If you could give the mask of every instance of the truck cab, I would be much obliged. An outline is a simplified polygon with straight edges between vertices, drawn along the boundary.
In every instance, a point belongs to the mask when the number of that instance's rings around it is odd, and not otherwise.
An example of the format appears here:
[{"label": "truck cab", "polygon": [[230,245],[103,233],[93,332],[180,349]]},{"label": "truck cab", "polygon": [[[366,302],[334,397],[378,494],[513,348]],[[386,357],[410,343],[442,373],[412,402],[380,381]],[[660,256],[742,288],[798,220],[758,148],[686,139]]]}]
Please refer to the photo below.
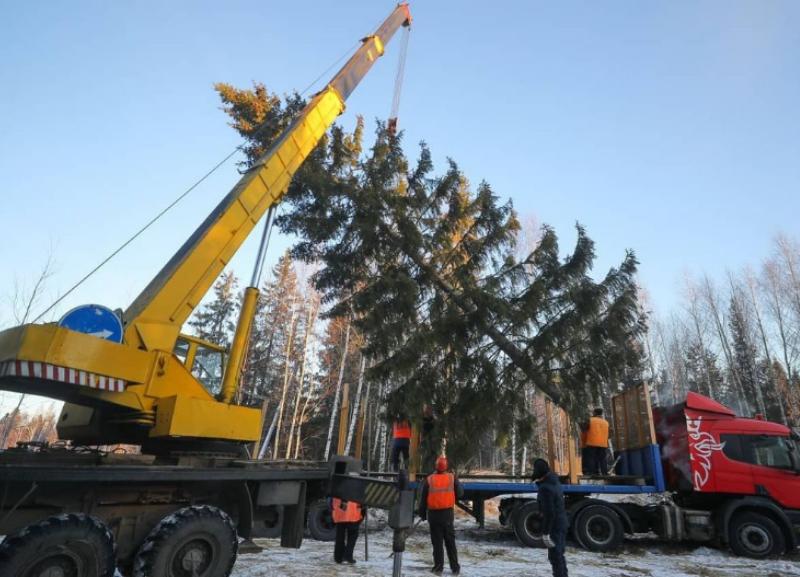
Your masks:
[{"label": "truck cab", "polygon": [[782,507],[790,509],[800,509],[800,448],[797,437],[789,427],[757,418],[738,417],[732,410],[708,398],[690,392],[684,407],[688,461],[692,490],[696,492],[767,497]]},{"label": "truck cab", "polygon": [[664,409],[656,409],[654,413],[663,459],[667,487],[682,504],[711,510],[716,535],[738,553],[753,556],[763,556],[796,546],[800,526],[800,439],[789,427],[759,418],[739,417],[732,409],[701,395],[689,392],[685,403]]}]

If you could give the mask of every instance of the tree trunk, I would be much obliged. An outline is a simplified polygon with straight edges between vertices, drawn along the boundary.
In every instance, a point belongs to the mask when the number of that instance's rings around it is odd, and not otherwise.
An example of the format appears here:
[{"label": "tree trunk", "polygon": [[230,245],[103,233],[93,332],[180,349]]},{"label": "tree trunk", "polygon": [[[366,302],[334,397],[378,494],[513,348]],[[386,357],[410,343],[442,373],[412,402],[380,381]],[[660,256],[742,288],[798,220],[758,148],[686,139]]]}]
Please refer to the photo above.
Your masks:
[{"label": "tree trunk", "polygon": [[348,317],[346,328],[344,347],[342,352],[339,372],[334,397],[334,404],[331,413],[324,455],[324,460],[328,461],[330,453],[334,427],[338,410],[339,401],[339,397],[343,380],[349,345],[351,326],[351,318]]},{"label": "tree trunk", "polygon": [[361,358],[361,363],[359,371],[359,375],[356,393],[349,425],[349,427],[345,447],[345,454],[349,456],[352,443],[353,437],[358,419],[361,395],[364,377],[366,358],[362,353]]},{"label": "tree trunk", "polygon": [[272,435],[274,431],[278,415],[278,411],[276,410],[273,417],[271,424],[265,437],[258,454],[258,459],[264,459],[266,455],[267,450],[269,446]]},{"label": "tree trunk", "polygon": [[288,387],[290,380],[290,372],[292,349],[296,324],[296,314],[294,310],[294,302],[289,304],[292,308],[285,352],[284,374],[281,398],[278,409],[278,418],[275,433],[275,441],[273,451],[273,458],[277,459],[279,455],[280,432]]},{"label": "tree trunk", "polygon": [[715,294],[709,278],[705,275],[704,280],[704,295],[708,305],[711,310],[721,347],[725,356],[729,374],[733,381],[737,398],[739,414],[745,414],[743,403],[745,401],[744,394],[743,385],[736,369],[735,365],[721,317],[719,311]]},{"label": "tree trunk", "polygon": [[515,422],[512,426],[512,435],[511,458],[511,471],[512,476],[516,476],[516,466],[517,462],[516,457],[517,457],[516,453],[517,449],[516,426]]},{"label": "tree trunk", "polygon": [[292,418],[286,450],[286,459],[290,459],[293,442],[293,436],[295,431],[301,397],[304,389],[306,367],[307,363],[309,338],[312,333],[315,326],[318,307],[315,303],[309,303],[309,307],[306,317],[306,329],[304,334],[302,356],[300,371]]},{"label": "tree trunk", "polygon": [[453,301],[462,312],[474,318],[479,329],[503,352],[507,355],[513,364],[530,378],[532,382],[536,382],[538,387],[557,404],[561,402],[562,395],[560,390],[551,382],[543,376],[542,371],[538,370],[529,356],[512,342],[484,317],[473,302],[459,291],[417,252],[405,248],[405,244],[399,234],[389,228],[386,224],[379,221],[379,225],[384,233],[394,240],[396,244],[443,293]]},{"label": "tree trunk", "polygon": [[[758,301],[755,290],[755,286],[756,282],[752,275],[748,273],[745,279],[749,290],[749,294],[761,340],[764,353],[768,366],[769,377],[774,389],[776,395],[777,405],[780,412],[781,422],[785,424],[787,423],[783,402],[778,398],[776,386],[776,377],[773,365],[771,352],[768,343],[768,339],[759,308]],[[765,418],[767,414],[765,409]]]}]

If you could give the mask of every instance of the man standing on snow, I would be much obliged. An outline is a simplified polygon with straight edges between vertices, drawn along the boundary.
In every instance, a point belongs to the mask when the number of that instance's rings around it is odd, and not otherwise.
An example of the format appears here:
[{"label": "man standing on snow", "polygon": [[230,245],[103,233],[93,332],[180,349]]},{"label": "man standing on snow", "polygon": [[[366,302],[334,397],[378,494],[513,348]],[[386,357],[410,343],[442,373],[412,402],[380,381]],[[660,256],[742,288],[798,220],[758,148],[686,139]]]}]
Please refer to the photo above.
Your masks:
[{"label": "man standing on snow", "polygon": [[533,480],[538,486],[537,500],[541,517],[543,541],[548,549],[548,558],[552,567],[553,577],[568,577],[568,573],[565,555],[566,537],[568,524],[561,485],[556,474],[552,472],[546,460],[536,459],[533,465]]},{"label": "man standing on snow", "polygon": [[453,473],[447,472],[448,464],[446,457],[440,456],[436,461],[435,468],[436,472],[428,476],[423,485],[419,508],[419,515],[422,520],[428,519],[433,550],[434,566],[430,571],[436,575],[441,575],[443,570],[444,556],[444,549],[446,549],[450,568],[453,575],[458,575],[460,571],[454,533],[454,508],[457,498],[463,497],[463,489]]},{"label": "man standing on snow", "polygon": [[360,504],[353,501],[344,501],[338,498],[333,498],[331,508],[332,516],[336,531],[334,553],[334,559],[337,564],[341,564],[343,561],[351,564],[355,564],[354,551],[359,532],[359,527],[363,517],[362,509]]}]

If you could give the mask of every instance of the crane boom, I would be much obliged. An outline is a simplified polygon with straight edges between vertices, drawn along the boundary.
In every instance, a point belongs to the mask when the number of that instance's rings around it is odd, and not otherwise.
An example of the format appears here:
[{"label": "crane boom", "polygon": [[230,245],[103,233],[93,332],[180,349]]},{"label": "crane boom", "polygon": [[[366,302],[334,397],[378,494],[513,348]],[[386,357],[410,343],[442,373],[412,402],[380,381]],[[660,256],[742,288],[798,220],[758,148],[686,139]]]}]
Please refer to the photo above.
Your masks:
[{"label": "crane boom", "polygon": [[407,3],[398,5],[373,35],[364,38],[360,47],[323,90],[315,95],[300,114],[271,147],[248,171],[127,309],[123,315],[126,343],[144,350],[172,350],[181,328],[227,264],[268,209],[284,195],[295,172],[344,108],[345,101],[384,50],[384,46],[399,28],[410,23],[410,14]]}]

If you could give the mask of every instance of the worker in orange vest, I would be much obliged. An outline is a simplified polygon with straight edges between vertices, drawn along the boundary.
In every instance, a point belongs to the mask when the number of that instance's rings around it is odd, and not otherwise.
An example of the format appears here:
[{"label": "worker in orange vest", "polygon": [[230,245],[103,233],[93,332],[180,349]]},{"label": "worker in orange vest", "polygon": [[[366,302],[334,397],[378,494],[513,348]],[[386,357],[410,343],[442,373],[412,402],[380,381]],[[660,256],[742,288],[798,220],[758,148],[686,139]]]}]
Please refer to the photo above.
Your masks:
[{"label": "worker in orange vest", "polygon": [[331,506],[332,517],[336,530],[334,553],[334,559],[337,564],[341,564],[343,561],[355,565],[354,550],[358,537],[360,524],[363,518],[362,508],[360,504],[353,501],[344,501],[338,498],[333,498]]},{"label": "worker in orange vest", "polygon": [[588,450],[586,445],[587,429],[586,431],[582,425],[580,433],[580,447],[581,463],[582,475],[589,475],[590,458],[588,455]]},{"label": "worker in orange vest", "polygon": [[453,575],[458,575],[460,571],[454,533],[454,507],[457,499],[463,497],[463,490],[458,480],[453,473],[447,472],[448,464],[446,457],[441,456],[436,460],[435,472],[427,477],[423,484],[419,508],[419,515],[422,520],[428,520],[433,550],[434,565],[430,572],[440,576],[443,570],[444,556],[443,544],[446,550],[451,571]]},{"label": "worker in orange vest", "polygon": [[608,471],[607,453],[609,445],[609,424],[607,420],[603,418],[603,408],[596,408],[593,413],[588,422],[583,425],[583,431],[585,435],[585,449],[582,455],[586,462],[582,468],[585,474],[594,475],[594,474],[607,475]]},{"label": "worker in orange vest", "polygon": [[400,455],[403,455],[405,468],[408,467],[410,455],[410,444],[412,433],[411,423],[404,415],[398,415],[394,422],[392,431],[393,437],[391,460],[392,465],[395,471],[399,470],[399,463]]}]

